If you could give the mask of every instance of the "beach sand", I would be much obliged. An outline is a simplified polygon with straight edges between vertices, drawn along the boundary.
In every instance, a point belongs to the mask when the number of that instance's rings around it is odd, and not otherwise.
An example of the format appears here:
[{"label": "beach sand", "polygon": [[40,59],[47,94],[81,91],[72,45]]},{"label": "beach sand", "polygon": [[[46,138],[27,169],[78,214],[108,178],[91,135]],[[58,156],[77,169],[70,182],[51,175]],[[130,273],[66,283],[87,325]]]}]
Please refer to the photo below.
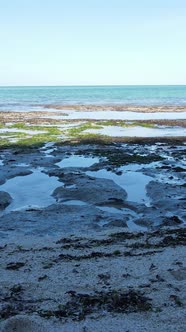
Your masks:
[{"label": "beach sand", "polygon": [[33,239],[33,237],[24,237],[15,244],[9,241],[0,248],[1,256],[1,328],[3,332],[23,331],[27,332],[44,331],[54,332],[63,331],[69,332],[74,331],[115,331],[119,332],[128,331],[150,331],[155,332],[174,331],[185,332],[186,316],[185,308],[186,300],[186,270],[184,263],[186,255],[185,246],[186,237],[185,228],[169,228],[148,232],[130,232],[126,229],[115,228],[114,232],[109,230],[97,233],[72,235],[67,237]]}]

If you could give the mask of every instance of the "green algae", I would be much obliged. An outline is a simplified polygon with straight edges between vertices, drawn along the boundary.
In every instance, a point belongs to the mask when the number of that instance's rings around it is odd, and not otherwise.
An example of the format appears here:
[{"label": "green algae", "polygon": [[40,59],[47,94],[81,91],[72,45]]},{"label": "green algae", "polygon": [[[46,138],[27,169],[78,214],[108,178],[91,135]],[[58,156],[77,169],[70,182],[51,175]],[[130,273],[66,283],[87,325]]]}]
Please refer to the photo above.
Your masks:
[{"label": "green algae", "polygon": [[75,127],[72,128],[68,130],[68,135],[71,136],[78,136],[78,138],[81,133],[82,135],[82,132],[88,129],[101,129],[102,127],[102,126],[96,123],[92,122],[88,122],[86,123],[85,123],[79,126]]},{"label": "green algae", "polygon": [[129,121],[113,120],[105,120],[107,121],[103,121],[95,122],[102,126],[119,126],[125,128],[135,127],[137,126],[151,128],[155,128],[156,126],[157,125],[148,122],[134,121]]}]

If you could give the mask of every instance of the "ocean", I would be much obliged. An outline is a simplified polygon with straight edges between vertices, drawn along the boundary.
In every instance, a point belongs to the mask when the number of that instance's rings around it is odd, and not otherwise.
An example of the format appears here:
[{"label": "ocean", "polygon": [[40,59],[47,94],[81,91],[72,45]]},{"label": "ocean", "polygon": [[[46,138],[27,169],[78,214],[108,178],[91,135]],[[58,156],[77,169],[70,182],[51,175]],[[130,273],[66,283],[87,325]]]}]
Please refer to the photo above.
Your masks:
[{"label": "ocean", "polygon": [[25,111],[42,110],[45,105],[52,104],[58,105],[79,104],[100,104],[102,105],[106,104],[112,105],[116,104],[142,106],[186,106],[186,85],[175,86],[63,86],[41,87],[0,87],[0,111]]}]

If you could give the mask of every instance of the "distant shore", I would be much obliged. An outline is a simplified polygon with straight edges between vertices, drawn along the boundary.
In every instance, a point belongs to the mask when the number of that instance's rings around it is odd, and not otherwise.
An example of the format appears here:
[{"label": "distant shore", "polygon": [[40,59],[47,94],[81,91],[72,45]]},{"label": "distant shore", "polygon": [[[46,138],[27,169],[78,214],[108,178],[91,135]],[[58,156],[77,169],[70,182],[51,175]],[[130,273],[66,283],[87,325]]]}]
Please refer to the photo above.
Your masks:
[{"label": "distant shore", "polygon": [[137,105],[117,104],[68,104],[64,105],[52,104],[49,104],[45,105],[38,105],[48,109],[64,110],[95,111],[119,111],[142,112],[146,113],[165,112],[185,112],[186,110],[186,104],[185,106],[167,105],[158,105],[160,106],[152,105]]}]

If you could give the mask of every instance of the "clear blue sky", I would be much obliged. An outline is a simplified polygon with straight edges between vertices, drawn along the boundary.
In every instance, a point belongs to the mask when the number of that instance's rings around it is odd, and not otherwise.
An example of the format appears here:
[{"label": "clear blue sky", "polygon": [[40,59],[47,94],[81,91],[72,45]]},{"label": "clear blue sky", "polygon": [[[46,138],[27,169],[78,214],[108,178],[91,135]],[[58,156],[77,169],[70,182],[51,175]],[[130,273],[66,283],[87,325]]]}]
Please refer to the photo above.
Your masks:
[{"label": "clear blue sky", "polygon": [[186,84],[186,0],[0,0],[0,85],[74,85],[109,84]]}]

